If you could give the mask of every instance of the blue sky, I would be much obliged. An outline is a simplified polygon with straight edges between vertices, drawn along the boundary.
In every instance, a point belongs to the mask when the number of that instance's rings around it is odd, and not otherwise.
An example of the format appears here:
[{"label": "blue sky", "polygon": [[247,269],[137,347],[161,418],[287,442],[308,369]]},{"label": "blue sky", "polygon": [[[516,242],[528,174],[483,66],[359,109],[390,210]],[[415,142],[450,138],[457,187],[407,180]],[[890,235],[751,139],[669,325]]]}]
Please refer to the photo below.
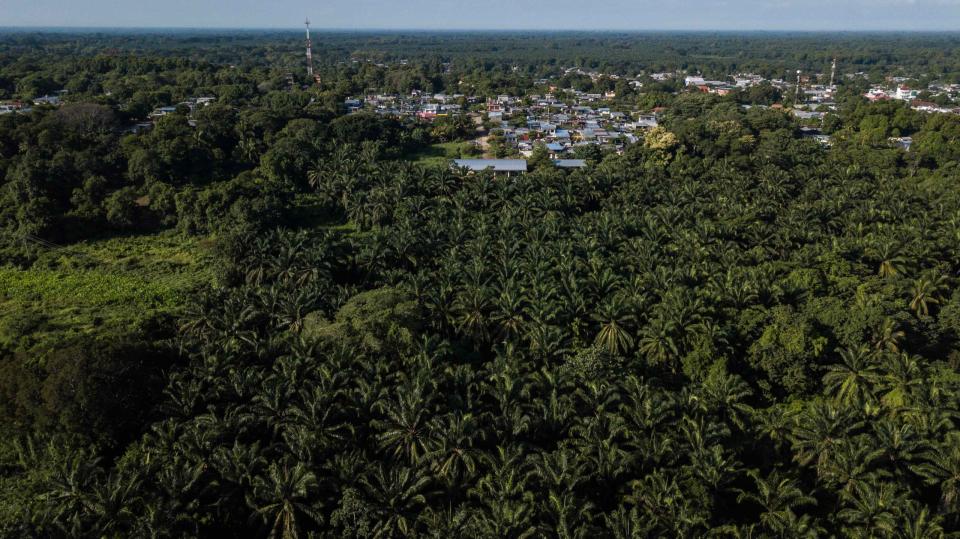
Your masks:
[{"label": "blue sky", "polygon": [[0,26],[184,27],[269,28],[298,27],[304,16],[309,16],[318,28],[357,29],[495,29],[732,30],[960,30],[960,0],[559,0],[524,2],[512,0],[110,0],[0,0]]}]

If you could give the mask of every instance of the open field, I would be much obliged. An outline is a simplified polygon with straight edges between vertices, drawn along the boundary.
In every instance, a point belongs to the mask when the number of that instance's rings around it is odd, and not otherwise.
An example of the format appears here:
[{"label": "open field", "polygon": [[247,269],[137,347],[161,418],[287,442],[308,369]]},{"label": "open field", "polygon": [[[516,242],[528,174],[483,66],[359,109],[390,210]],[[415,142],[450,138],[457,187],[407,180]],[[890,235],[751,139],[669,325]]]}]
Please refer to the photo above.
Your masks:
[{"label": "open field", "polygon": [[450,159],[459,159],[461,155],[459,150],[467,143],[463,142],[446,142],[433,144],[410,156],[409,159],[425,166],[448,166]]},{"label": "open field", "polygon": [[43,253],[29,269],[0,267],[0,347],[24,349],[41,349],[82,336],[115,334],[134,330],[154,316],[177,313],[190,292],[213,281],[208,247],[203,241],[172,235],[125,236],[124,237],[84,242]]}]

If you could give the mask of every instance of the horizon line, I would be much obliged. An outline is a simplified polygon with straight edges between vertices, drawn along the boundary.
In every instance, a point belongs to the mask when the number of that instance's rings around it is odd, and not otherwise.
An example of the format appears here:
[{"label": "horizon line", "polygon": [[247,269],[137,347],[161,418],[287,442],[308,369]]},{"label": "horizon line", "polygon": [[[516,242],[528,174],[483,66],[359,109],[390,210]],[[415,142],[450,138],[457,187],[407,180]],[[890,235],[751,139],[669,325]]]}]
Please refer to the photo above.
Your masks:
[{"label": "horizon line", "polygon": [[[850,34],[878,33],[893,34],[960,34],[960,29],[953,28],[933,29],[904,29],[882,28],[838,29],[783,28],[751,29],[721,28],[586,28],[494,28],[490,27],[478,28],[381,27],[312,27],[313,32],[411,32],[466,33],[474,32],[489,33],[523,32],[530,33],[714,33],[769,33]],[[299,32],[303,29],[295,26],[90,26],[38,25],[0,25],[0,31],[35,31],[39,30],[74,31],[95,31],[99,30],[128,31],[158,31],[167,30],[190,31],[280,31]]]}]

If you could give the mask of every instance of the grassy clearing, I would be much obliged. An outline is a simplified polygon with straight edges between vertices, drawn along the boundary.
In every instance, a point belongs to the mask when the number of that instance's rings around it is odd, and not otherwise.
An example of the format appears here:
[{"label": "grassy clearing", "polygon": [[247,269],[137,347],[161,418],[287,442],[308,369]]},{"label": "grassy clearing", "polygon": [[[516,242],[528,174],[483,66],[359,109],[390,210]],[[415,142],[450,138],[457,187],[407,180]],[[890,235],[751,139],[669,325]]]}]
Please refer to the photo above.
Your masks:
[{"label": "grassy clearing", "polygon": [[127,333],[135,330],[158,315],[174,314],[181,309],[192,292],[213,282],[210,248],[203,240],[171,235],[132,236],[85,242],[43,253],[30,268],[0,267],[0,348],[35,350],[51,349],[77,337]]},{"label": "grassy clearing", "polygon": [[411,155],[409,159],[419,164],[426,166],[448,166],[450,159],[459,159],[461,156],[461,150],[466,143],[461,141],[459,142],[452,142],[433,144],[416,153]]}]

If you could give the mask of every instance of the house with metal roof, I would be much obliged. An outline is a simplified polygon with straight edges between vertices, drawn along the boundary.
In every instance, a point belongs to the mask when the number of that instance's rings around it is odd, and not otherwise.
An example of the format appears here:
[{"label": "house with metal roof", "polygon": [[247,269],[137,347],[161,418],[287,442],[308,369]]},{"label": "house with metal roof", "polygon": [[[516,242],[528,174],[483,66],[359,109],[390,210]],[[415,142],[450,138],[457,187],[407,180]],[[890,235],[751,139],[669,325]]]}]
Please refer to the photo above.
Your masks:
[{"label": "house with metal roof", "polygon": [[455,159],[452,164],[456,168],[465,168],[472,172],[477,172],[489,170],[497,174],[505,174],[508,176],[515,174],[521,174],[527,172],[527,161],[523,159]]},{"label": "house with metal roof", "polygon": [[552,161],[554,165],[559,168],[585,168],[587,165],[585,160],[581,159],[557,159]]}]

